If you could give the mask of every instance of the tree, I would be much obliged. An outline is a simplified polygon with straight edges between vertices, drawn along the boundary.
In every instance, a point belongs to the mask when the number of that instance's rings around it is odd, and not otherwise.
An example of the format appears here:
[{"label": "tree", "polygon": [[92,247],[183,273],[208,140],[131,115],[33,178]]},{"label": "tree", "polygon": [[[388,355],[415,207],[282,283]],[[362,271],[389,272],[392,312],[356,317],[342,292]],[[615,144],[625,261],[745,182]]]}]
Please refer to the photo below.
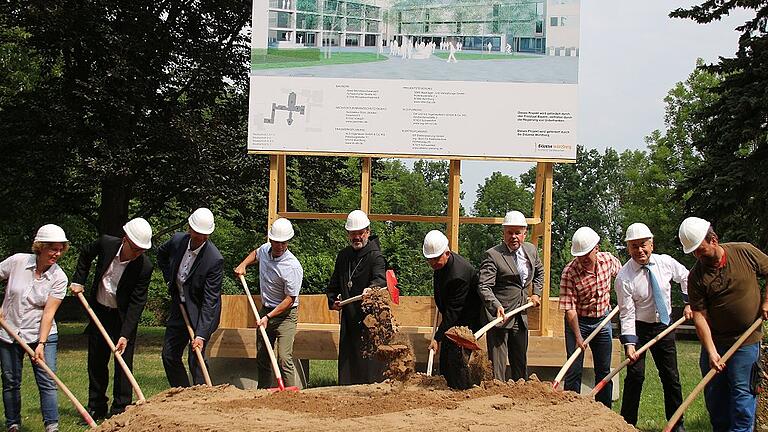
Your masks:
[{"label": "tree", "polygon": [[678,195],[686,199],[686,213],[701,216],[711,221],[721,237],[731,240],[749,241],[764,249],[768,247],[768,177],[763,174],[764,163],[768,158],[768,131],[765,124],[768,113],[768,96],[764,90],[768,85],[768,36],[765,31],[768,6],[765,2],[748,2],[735,0],[714,2],[710,0],[686,9],[678,9],[671,13],[672,17],[692,19],[699,23],[709,23],[726,15],[737,7],[755,10],[755,17],[735,29],[741,33],[736,54],[734,58],[721,58],[717,64],[701,67],[707,71],[720,76],[722,80],[713,90],[713,101],[692,117],[701,125],[700,132],[692,137],[691,147],[701,154],[702,162],[686,173],[685,178],[678,188]]},{"label": "tree", "polygon": [[1,33],[16,32],[16,53],[32,55],[36,61],[26,66],[12,63],[16,73],[28,76],[33,85],[9,87],[6,80],[1,81],[0,116],[0,151],[4,155],[0,173],[6,180],[0,190],[0,200],[19,204],[4,207],[0,214],[1,220],[25,221],[25,215],[43,215],[49,221],[66,214],[77,215],[102,233],[121,234],[121,226],[130,215],[182,221],[189,210],[201,205],[216,207],[241,224],[264,213],[265,158],[245,157],[247,114],[247,36],[243,31],[251,18],[250,4],[228,0],[185,3],[144,1],[120,2],[58,0],[41,2],[14,1],[2,3]]}]

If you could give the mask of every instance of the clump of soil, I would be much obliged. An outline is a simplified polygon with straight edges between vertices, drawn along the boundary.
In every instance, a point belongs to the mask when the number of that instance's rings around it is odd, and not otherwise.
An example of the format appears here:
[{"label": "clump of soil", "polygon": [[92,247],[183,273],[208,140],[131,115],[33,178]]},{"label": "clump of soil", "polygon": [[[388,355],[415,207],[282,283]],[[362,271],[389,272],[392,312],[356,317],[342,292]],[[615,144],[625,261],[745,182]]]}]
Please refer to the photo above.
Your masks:
[{"label": "clump of soil", "polygon": [[263,430],[378,432],[382,430],[413,430],[446,432],[473,431],[524,430],[528,432],[591,432],[595,431],[610,432],[636,431],[617,414],[589,398],[583,398],[572,392],[553,391],[550,384],[531,381],[520,383],[489,381],[465,391],[448,390],[443,379],[415,374],[405,383],[386,382],[378,384],[337,387],[315,388],[298,392],[283,392],[271,393],[265,390],[242,390],[226,385],[214,387],[197,386],[186,389],[172,389],[151,398],[144,404],[130,407],[126,412],[105,421],[98,430],[113,432],[168,432],[196,430],[215,431]]},{"label": "clump of soil", "polygon": [[362,347],[361,349],[363,357],[370,358],[376,355],[379,349],[379,346],[388,345],[397,331],[397,325],[392,314],[389,294],[386,289],[380,289],[373,287],[371,291],[363,296],[361,306],[362,312],[366,315],[362,322],[363,327],[362,336]]},{"label": "clump of soil", "polygon": [[465,340],[470,343],[477,344],[477,341],[472,330],[465,326],[455,326],[448,329],[445,333],[447,335],[451,335],[457,338]]},{"label": "clump of soil", "polygon": [[376,357],[387,364],[387,367],[383,375],[387,378],[399,381],[407,381],[411,375],[415,373],[415,363],[412,349],[409,342],[405,337],[399,335],[394,337],[392,343],[379,346]]}]

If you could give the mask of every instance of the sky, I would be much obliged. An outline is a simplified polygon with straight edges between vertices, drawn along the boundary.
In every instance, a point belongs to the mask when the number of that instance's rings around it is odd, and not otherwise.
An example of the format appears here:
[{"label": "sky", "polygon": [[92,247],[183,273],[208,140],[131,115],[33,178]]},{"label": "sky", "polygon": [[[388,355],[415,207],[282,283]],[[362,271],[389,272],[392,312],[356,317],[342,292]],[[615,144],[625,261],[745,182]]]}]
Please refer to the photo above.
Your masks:
[{"label": "sky", "polygon": [[[668,18],[669,12],[679,7],[685,7],[702,2],[674,0],[581,0],[581,15],[579,74],[579,120],[578,143],[588,149],[603,149],[611,147],[619,151],[646,148],[644,138],[654,130],[664,128],[664,97],[675,84],[685,80],[695,67],[696,59],[701,58],[710,63],[717,61],[719,56],[732,57],[736,52],[739,34],[733,29],[751,17],[748,13],[741,10],[718,22],[702,25],[689,20]],[[495,171],[516,177],[534,164],[511,162],[462,161],[462,190],[465,195],[462,203],[468,211],[476,199],[476,188]]]}]

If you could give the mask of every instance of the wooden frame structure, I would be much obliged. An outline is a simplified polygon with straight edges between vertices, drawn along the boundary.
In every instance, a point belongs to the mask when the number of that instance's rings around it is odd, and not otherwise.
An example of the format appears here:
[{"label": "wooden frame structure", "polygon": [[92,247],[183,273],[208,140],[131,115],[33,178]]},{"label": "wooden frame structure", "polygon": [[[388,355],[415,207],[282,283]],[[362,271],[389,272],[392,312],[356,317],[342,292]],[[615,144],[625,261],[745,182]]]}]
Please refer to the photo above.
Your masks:
[{"label": "wooden frame structure", "polygon": [[[372,155],[345,155],[362,158],[360,205],[360,209],[366,212],[371,220],[384,221],[444,223],[451,250],[458,252],[459,246],[459,224],[501,224],[504,217],[478,217],[460,216],[460,193],[461,159],[451,159],[449,163],[448,208],[446,216],[378,214],[370,214],[371,194],[371,177]],[[551,260],[551,236],[553,181],[553,168],[555,161],[537,161],[535,189],[532,216],[528,219],[531,242],[536,246],[542,239],[542,261],[544,268],[544,285],[542,291],[542,304],[549,304]],[[286,154],[269,154],[268,228],[279,216],[294,220],[337,219],[345,220],[348,213],[291,212],[287,211],[287,171]],[[549,308],[541,308],[538,336],[552,336],[553,332],[549,322]]]}]

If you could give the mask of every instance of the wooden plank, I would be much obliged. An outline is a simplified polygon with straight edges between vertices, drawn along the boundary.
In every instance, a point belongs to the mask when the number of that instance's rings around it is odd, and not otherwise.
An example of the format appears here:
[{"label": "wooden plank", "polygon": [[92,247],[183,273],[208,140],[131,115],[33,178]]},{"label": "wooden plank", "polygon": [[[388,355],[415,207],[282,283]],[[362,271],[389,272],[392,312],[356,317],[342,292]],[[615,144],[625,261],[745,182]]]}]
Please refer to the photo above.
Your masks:
[{"label": "wooden plank", "polygon": [[395,319],[400,326],[422,326],[431,327],[434,320],[435,308],[434,299],[430,296],[402,296],[400,299],[400,305],[392,305],[392,311]]},{"label": "wooden plank", "polygon": [[[468,224],[502,224],[504,217],[477,217],[463,216],[459,218],[461,223]],[[538,218],[526,218],[527,224],[535,226],[541,223],[541,220]]]},{"label": "wooden plank", "polygon": [[[448,216],[433,216],[411,215],[377,214],[368,214],[369,220],[404,222],[417,222],[444,223],[448,222]],[[332,219],[343,220],[347,218],[347,213],[329,213],[307,212],[282,212],[279,216],[291,219]]]},{"label": "wooden plank", "polygon": [[[543,193],[544,181],[545,167],[543,163],[537,163],[536,174],[536,179],[534,195],[533,214],[534,218],[540,219],[542,215],[542,210]],[[538,246],[539,239],[543,234],[543,226],[540,224],[536,224],[532,229],[530,238],[533,245]]]},{"label": "wooden plank", "polygon": [[371,195],[371,181],[372,159],[373,158],[367,157],[362,158],[361,181],[361,200],[360,209],[366,213],[370,213]]},{"label": "wooden plank", "polygon": [[287,212],[287,163],[285,154],[279,154],[278,157],[278,212]]},{"label": "wooden plank", "polygon": [[328,309],[327,296],[320,294],[313,295],[301,295],[299,298],[299,314],[298,319],[300,323],[335,324],[339,324],[339,312]]},{"label": "wooden plank", "polygon": [[[552,231],[553,181],[553,163],[547,163],[544,170],[543,203],[543,235],[542,258],[544,269],[544,281],[541,300],[546,305],[549,301],[550,286],[551,276],[551,253]],[[547,336],[552,335],[549,319],[549,308],[542,309],[541,324],[541,336]]]},{"label": "wooden plank", "polygon": [[539,162],[562,163],[576,163],[575,159],[551,158],[534,158],[512,157],[496,157],[465,155],[438,155],[373,153],[337,152],[320,152],[282,151],[273,149],[271,150],[248,150],[248,154],[261,155],[283,154],[291,156],[316,156],[339,157],[355,157],[362,158],[366,157],[379,158],[431,159],[434,160],[448,160],[456,158],[463,160],[507,161],[516,162]]},{"label": "wooden plank", "polygon": [[278,217],[277,205],[278,197],[278,155],[271,154],[269,160],[269,181],[268,204],[268,213],[267,230],[271,225]]},{"label": "wooden plank", "polygon": [[449,240],[449,248],[455,252],[459,252],[459,222],[460,210],[461,160],[450,160],[449,169],[448,200],[447,209],[449,220],[447,226],[446,233]]}]

